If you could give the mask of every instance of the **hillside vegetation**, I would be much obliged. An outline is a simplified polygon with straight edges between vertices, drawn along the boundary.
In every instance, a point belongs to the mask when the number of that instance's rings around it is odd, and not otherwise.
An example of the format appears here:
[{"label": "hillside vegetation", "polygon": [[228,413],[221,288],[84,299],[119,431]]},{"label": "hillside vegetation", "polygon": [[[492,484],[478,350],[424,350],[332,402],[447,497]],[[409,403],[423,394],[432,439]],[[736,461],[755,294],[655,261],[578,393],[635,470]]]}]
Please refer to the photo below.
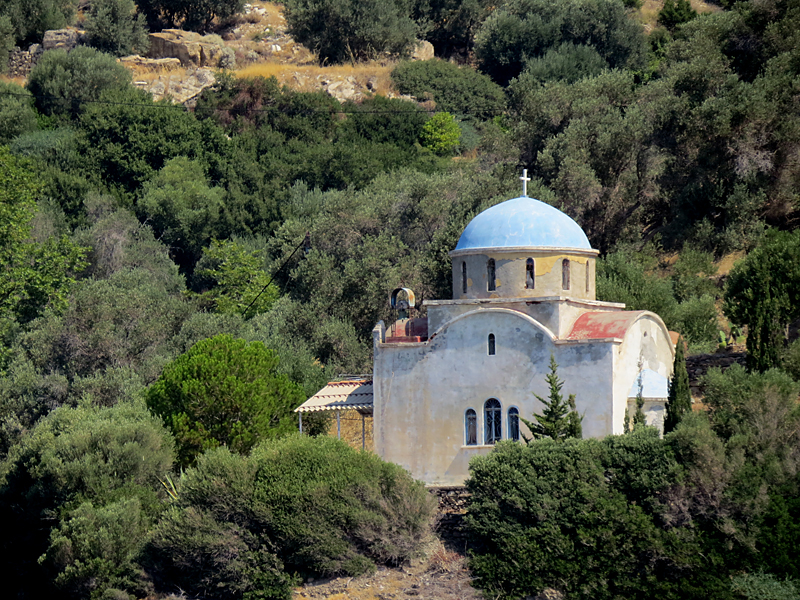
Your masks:
[{"label": "hillside vegetation", "polygon": [[[529,193],[574,217],[599,251],[597,297],[657,312],[695,353],[746,342],[748,368],[709,372],[704,382],[708,415],[677,416],[666,439],[641,430],[618,438],[506,445],[473,466],[470,526],[478,543],[470,565],[491,596],[524,597],[552,587],[572,597],[743,598],[796,597],[800,481],[798,477],[800,342],[793,340],[800,294],[800,10],[796,0],[726,2],[701,15],[685,0],[666,1],[653,27],[645,30],[636,0],[419,1],[286,0],[286,30],[324,65],[362,75],[363,64],[381,64],[399,98],[380,83],[360,102],[341,102],[319,90],[286,88],[275,78],[222,72],[192,110],[141,93],[113,55],[141,49],[145,32],[176,25],[211,34],[246,22],[237,1],[95,0],[83,15],[90,46],[45,52],[25,83],[0,82],[0,516],[6,527],[0,546],[0,571],[9,596],[123,598],[181,593],[214,598],[285,598],[301,577],[362,573],[418,555],[433,512],[426,491],[396,467],[318,435],[328,429],[324,418],[303,421],[308,437],[294,437],[295,407],[337,374],[371,371],[371,329],[392,316],[386,295],[401,282],[423,298],[448,298],[451,288],[450,250],[476,213],[519,194],[519,171],[529,169]],[[44,30],[75,22],[75,5],[69,0],[0,2],[0,47],[40,41]],[[431,42],[439,58],[409,63],[405,58],[418,38]]]}]

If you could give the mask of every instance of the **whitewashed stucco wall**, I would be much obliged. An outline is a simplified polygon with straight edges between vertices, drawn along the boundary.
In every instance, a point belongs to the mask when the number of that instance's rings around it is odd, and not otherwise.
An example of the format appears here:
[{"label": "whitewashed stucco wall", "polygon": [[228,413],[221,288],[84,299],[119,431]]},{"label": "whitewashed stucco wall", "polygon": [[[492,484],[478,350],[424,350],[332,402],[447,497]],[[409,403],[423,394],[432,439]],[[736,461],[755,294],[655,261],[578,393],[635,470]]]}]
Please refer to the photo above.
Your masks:
[{"label": "whitewashed stucco wall", "polygon": [[[484,308],[461,315],[443,326],[428,342],[416,344],[382,344],[379,329],[375,336],[374,392],[375,450],[379,455],[408,469],[414,476],[430,484],[453,485],[462,483],[467,476],[469,459],[474,455],[488,453],[492,446],[465,446],[465,412],[469,407],[477,412],[479,445],[483,440],[483,404],[489,398],[497,398],[502,405],[503,439],[507,437],[507,409],[513,405],[528,419],[543,408],[533,394],[547,397],[548,388],[545,380],[552,352],[559,365],[559,377],[565,381],[563,394],[576,393],[578,411],[584,415],[584,436],[602,436],[611,433],[614,425],[612,372],[615,354],[612,342],[555,344],[550,332],[527,315],[504,308]],[[487,343],[489,332],[495,335],[496,355],[488,356]]]}]

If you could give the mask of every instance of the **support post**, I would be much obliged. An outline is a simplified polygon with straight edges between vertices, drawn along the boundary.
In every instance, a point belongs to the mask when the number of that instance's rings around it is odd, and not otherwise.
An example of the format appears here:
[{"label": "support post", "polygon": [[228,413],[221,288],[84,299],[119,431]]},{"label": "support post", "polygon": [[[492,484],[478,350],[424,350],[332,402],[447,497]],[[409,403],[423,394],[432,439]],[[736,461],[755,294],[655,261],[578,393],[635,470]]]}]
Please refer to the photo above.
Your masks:
[{"label": "support post", "polygon": [[341,429],[340,416],[340,412],[341,411],[337,410],[337,435],[338,439],[341,439]]},{"label": "support post", "polygon": [[362,420],[362,451],[365,450],[365,417],[364,413],[361,414]]},{"label": "support post", "polygon": [[300,412],[298,413],[299,417],[299,431],[301,435],[303,433],[303,429],[302,412]]}]

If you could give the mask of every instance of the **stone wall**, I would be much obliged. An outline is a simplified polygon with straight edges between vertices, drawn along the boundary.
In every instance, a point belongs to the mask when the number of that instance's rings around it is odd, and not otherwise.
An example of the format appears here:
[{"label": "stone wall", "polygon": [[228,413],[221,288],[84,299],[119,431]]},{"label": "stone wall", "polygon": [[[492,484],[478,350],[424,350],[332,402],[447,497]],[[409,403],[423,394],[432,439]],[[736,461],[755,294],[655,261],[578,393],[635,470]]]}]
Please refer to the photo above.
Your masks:
[{"label": "stone wall", "polygon": [[8,69],[7,73],[10,77],[19,78],[27,78],[31,70],[36,63],[43,52],[43,48],[38,44],[32,44],[27,51],[16,46],[9,54]]},{"label": "stone wall", "polygon": [[464,486],[448,486],[444,487],[428,487],[429,492],[437,498],[438,502],[437,520],[435,528],[438,536],[455,550],[463,552],[468,544],[468,536],[463,530],[463,521],[466,514],[467,504],[470,495]]}]

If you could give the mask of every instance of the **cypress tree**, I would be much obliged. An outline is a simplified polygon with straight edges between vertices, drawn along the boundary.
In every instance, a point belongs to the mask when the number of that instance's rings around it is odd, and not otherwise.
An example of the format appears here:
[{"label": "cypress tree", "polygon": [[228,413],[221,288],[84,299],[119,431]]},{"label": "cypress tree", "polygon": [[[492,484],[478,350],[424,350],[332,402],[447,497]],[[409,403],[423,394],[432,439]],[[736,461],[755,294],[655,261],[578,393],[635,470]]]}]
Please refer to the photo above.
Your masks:
[{"label": "cypress tree", "polygon": [[677,343],[672,375],[669,387],[669,395],[664,426],[664,434],[674,430],[682,419],[684,414],[691,411],[691,398],[689,384],[688,373],[686,367],[683,338],[679,338]]}]

